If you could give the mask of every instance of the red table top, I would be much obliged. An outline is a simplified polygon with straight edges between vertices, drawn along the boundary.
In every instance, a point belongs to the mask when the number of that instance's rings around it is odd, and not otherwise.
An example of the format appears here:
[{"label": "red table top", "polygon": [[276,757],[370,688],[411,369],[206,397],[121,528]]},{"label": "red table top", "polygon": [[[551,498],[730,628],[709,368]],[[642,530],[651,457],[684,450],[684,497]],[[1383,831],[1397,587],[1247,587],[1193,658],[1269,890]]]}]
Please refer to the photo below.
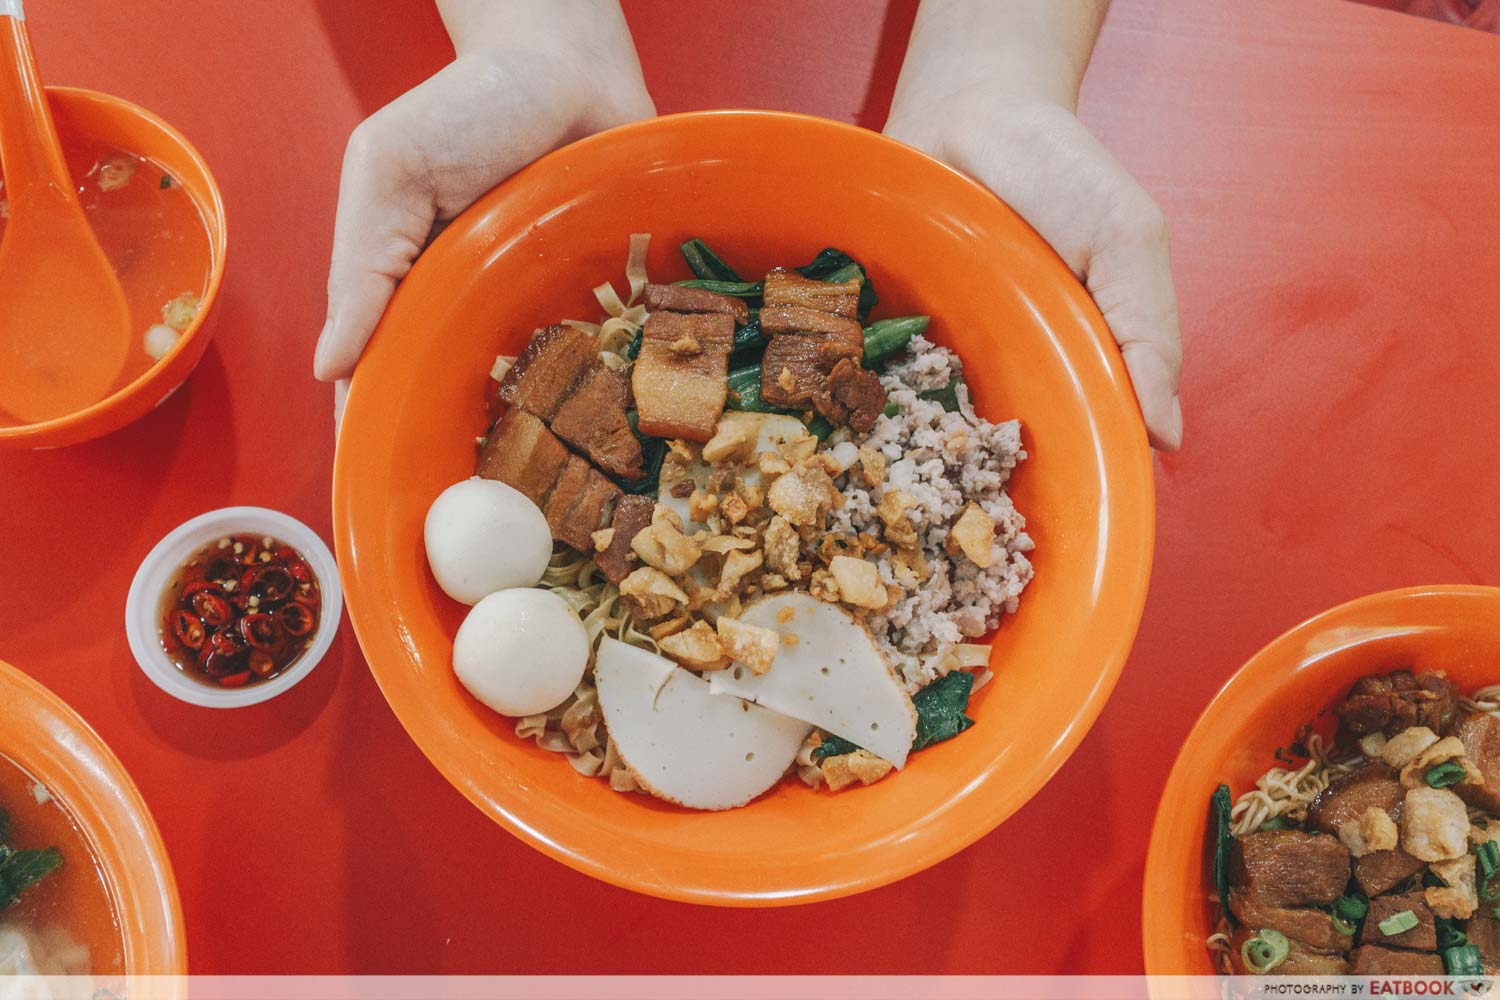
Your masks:
[{"label": "red table top", "polygon": [[[413,746],[381,698],[347,626],[329,658],[301,688],[267,706],[223,714],[188,708],[159,693],[134,667],[120,624],[127,585],[141,556],[169,528],[203,510],[240,502],[278,507],[330,533],[331,390],[310,380],[342,148],[352,126],[450,57],[439,22],[424,0],[87,4],[27,0],[43,71],[52,81],[108,89],[161,113],[197,142],[224,186],[231,248],[217,339],[188,386],[140,424],[92,445],[45,453],[0,453],[0,656],[31,672],[72,703],[106,738],[136,778],[162,829],[180,881],[194,972],[1131,972],[1139,969],[1139,896],[1150,819],[1180,738],[1227,675],[1277,632],[1330,605],[1378,589],[1429,582],[1497,582],[1500,386],[1500,243],[1493,228],[1500,215],[1500,39],[1341,2],[1117,0],[1087,80],[1083,116],[1161,201],[1171,222],[1186,349],[1186,450],[1158,461],[1159,536],[1152,590],[1133,656],[1099,723],[1054,781],[1000,830],[925,874],[853,899],[776,911],[724,911],[656,901],[594,882],[522,846],[462,800]],[[661,111],[732,105],[797,109],[878,127],[887,107],[915,3],[763,2],[727,18],[716,5],[635,0],[626,6]]]}]

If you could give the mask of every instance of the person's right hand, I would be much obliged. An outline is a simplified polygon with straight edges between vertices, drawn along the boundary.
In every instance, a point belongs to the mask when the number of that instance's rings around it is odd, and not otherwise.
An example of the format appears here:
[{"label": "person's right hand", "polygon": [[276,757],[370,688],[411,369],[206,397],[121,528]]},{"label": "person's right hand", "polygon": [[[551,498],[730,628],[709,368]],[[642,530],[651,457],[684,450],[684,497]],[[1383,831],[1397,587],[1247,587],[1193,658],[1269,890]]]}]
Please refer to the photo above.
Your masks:
[{"label": "person's right hand", "polygon": [[614,0],[517,0],[497,5],[478,0],[450,0],[440,5],[459,54],[454,62],[362,123],[352,134],[344,160],[328,286],[328,314],[313,360],[316,377],[329,381],[349,378],[393,292],[436,230],[492,187],[544,153],[588,134],[655,114],[623,16]]}]

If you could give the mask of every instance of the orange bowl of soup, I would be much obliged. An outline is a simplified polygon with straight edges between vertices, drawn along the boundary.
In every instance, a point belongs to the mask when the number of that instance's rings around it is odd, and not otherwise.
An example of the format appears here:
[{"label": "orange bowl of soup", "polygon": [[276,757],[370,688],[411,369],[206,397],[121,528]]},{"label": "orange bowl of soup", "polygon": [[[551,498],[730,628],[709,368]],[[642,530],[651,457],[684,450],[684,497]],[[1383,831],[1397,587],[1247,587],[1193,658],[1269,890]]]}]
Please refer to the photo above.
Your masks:
[{"label": "orange bowl of soup", "polygon": [[[89,407],[52,420],[22,424],[0,410],[0,447],[56,447],[93,439],[126,426],[164,401],[193,371],[211,339],[212,309],[222,283],[226,251],[225,212],[217,185],[203,158],[183,136],[159,117],[117,97],[76,88],[48,87],[47,92],[60,141],[86,215],[125,292],[131,316],[132,343],[123,372],[107,396]],[[0,240],[4,233],[4,213],[0,210]]]},{"label": "orange bowl of soup", "polygon": [[1311,733],[1330,738],[1336,721],[1330,710],[1360,677],[1397,670],[1442,671],[1465,694],[1500,682],[1500,589],[1474,586],[1432,586],[1378,593],[1338,606],[1286,632],[1251,658],[1209,703],[1186,739],[1164,789],[1153,827],[1145,871],[1143,913],[1144,963],[1149,975],[1213,975],[1218,969],[1204,942],[1216,931],[1217,906],[1208,833],[1211,796],[1219,785],[1228,784],[1233,802],[1271,768],[1289,766],[1275,754],[1298,739],[1298,728],[1311,723]]},{"label": "orange bowl of soup", "polygon": [[0,808],[8,814],[8,830],[0,841],[20,850],[59,849],[63,865],[20,895],[17,903],[0,912],[0,935],[11,958],[18,954],[14,933],[18,928],[25,940],[26,961],[43,974],[92,975],[106,987],[127,977],[184,976],[187,968],[183,922],[174,875],[158,830],[132,779],[96,733],[58,697],[14,667],[0,661]]},{"label": "orange bowl of soup", "polygon": [[[1114,686],[1139,623],[1150,567],[1154,521],[1151,461],[1138,409],[1116,347],[1092,301],[1061,260],[1014,212],[972,180],[908,147],[864,129],[810,117],[763,112],[709,112],[661,118],[600,134],[545,157],[479,200],[435,241],[401,285],[353,379],[338,446],[334,490],[337,548],[350,613],[374,676],[404,727],[441,772],[477,806],[518,837],[582,872],[638,891],[696,903],[765,907],[841,896],[894,881],[957,853],[1011,815],[1047,781],[1082,739]],[[989,664],[995,678],[970,703],[973,729],[915,755],[900,774],[831,796],[787,779],[741,809],[696,813],[578,776],[564,759],[516,736],[515,724],[471,698],[453,673],[453,639],[465,609],[440,591],[423,555],[424,516],[442,489],[475,473],[475,436],[486,432],[486,386],[497,354],[516,354],[535,327],[598,311],[590,287],[620,274],[630,233],[652,233],[646,268],[656,282],[688,277],[677,244],[697,236],[754,274],[837,246],[864,264],[879,287],[882,315],[930,314],[932,338],[962,355],[978,413],[994,421],[1017,418],[1029,457],[1008,486],[1035,539],[1035,578],[998,630]]]}]

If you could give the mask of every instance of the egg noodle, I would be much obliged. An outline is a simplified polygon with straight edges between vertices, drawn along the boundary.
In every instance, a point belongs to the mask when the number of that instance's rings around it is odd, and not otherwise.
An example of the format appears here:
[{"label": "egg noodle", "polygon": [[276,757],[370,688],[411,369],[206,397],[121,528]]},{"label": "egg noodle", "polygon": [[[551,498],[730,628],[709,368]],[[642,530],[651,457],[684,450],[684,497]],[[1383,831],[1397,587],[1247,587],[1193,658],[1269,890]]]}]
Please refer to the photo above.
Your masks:
[{"label": "egg noodle", "polygon": [[[566,701],[546,713],[517,719],[515,731],[520,738],[533,740],[542,749],[563,754],[580,775],[605,779],[614,791],[633,792],[638,785],[609,739],[593,679],[593,656],[603,635],[659,653],[657,642],[639,629],[621,599],[619,589],[604,577],[594,558],[563,548],[555,552],[540,584],[563,599],[583,621],[591,646],[591,662],[577,689]],[[647,318],[644,306],[636,303],[647,283],[645,261],[651,235],[632,234],[625,272],[630,293],[623,302],[609,281],[592,290],[606,316],[599,324],[567,319],[562,324],[598,338],[602,363],[616,371],[630,364],[624,351]],[[514,359],[499,357],[491,374],[501,378]]]},{"label": "egg noodle", "polygon": [[[593,679],[594,659],[601,637],[608,636],[660,654],[659,644],[637,626],[617,587],[606,579],[593,556],[558,547],[540,583],[563,599],[583,620],[591,645],[591,660],[583,679],[568,700],[546,713],[519,718],[514,731],[543,749],[565,755],[578,774],[605,779],[616,792],[637,791],[638,785],[609,739]],[[623,301],[610,281],[591,289],[604,315],[596,322],[567,319],[561,324],[598,338],[600,360],[616,372],[632,364],[626,351],[649,315],[640,299],[648,282],[646,263],[651,234],[631,234],[625,272],[629,295]],[[976,670],[975,693],[994,677],[988,669],[990,646],[962,641],[939,649],[924,658],[923,669],[936,679],[954,670]],[[814,729],[795,758],[795,770],[803,782],[815,788],[825,780],[813,751],[821,744],[821,734]],[[511,356],[499,356],[491,371],[491,377],[500,382],[516,359]]]},{"label": "egg noodle", "polygon": [[[1283,817],[1295,824],[1302,824],[1315,798],[1334,780],[1363,766],[1366,760],[1359,752],[1341,757],[1316,733],[1306,739],[1308,761],[1298,769],[1273,768],[1259,778],[1254,788],[1238,797],[1231,810],[1230,832],[1238,838],[1259,830],[1268,820]],[[1204,943],[1223,974],[1233,974],[1230,943],[1231,926],[1226,915],[1220,910],[1215,932]],[[1500,718],[1500,685],[1491,685],[1459,700],[1462,707]],[[1484,809],[1469,809],[1469,818],[1472,825],[1484,828],[1495,819]]]}]

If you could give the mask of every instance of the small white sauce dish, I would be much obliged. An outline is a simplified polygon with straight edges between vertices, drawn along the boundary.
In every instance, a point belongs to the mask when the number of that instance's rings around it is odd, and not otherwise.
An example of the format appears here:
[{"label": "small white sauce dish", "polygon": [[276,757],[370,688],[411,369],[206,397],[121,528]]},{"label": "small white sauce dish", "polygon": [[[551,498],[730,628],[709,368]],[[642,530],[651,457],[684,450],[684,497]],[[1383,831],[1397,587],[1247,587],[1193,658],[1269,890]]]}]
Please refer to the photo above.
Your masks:
[{"label": "small white sauce dish", "polygon": [[[307,526],[283,513],[264,508],[243,506],[218,509],[191,519],[167,534],[145,557],[132,582],[126,602],[125,625],[130,648],[140,668],[156,686],[181,701],[202,707],[225,709],[245,707],[269,701],[298,684],[310,674],[330,648],[342,619],[343,601],[336,561],[323,540]],[[183,563],[197,551],[215,540],[237,534],[269,535],[298,550],[316,575],[323,599],[318,626],[307,649],[290,667],[269,680],[239,688],[221,688],[190,677],[168,657],[160,642],[161,602],[168,586]]]}]

